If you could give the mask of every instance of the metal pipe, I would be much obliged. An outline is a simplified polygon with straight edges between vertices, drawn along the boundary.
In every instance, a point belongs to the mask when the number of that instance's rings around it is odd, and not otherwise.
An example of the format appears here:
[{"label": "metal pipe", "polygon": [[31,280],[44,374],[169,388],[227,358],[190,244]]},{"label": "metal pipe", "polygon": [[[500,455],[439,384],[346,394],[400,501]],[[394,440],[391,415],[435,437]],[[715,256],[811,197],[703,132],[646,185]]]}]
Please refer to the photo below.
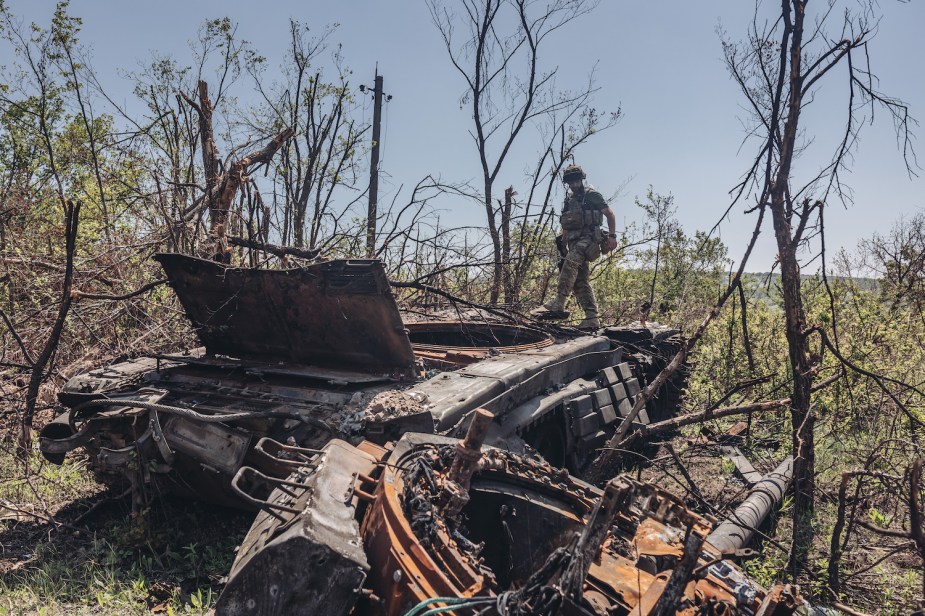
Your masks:
[{"label": "metal pipe", "polygon": [[793,470],[793,458],[789,455],[774,471],[766,475],[752,488],[744,502],[724,521],[709,534],[706,541],[720,552],[731,552],[745,547],[750,541],[755,529],[762,523],[773,508],[779,505],[792,480]]},{"label": "metal pipe", "polygon": [[481,455],[481,449],[494,415],[485,409],[479,408],[474,412],[465,438],[457,443],[456,454],[442,487],[441,493],[438,501],[441,512],[446,518],[455,518],[469,501],[468,491],[470,486],[471,478],[477,468]]}]

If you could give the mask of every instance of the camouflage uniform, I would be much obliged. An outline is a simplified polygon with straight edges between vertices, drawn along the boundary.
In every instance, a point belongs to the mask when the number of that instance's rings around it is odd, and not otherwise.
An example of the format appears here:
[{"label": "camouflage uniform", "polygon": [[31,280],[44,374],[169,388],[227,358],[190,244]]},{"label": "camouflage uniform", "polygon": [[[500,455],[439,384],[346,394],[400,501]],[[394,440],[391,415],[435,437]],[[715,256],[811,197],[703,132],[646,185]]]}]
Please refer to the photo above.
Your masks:
[{"label": "camouflage uniform", "polygon": [[579,193],[570,193],[565,202],[560,220],[567,249],[567,253],[560,271],[557,288],[557,298],[549,303],[555,307],[559,305],[563,306],[573,290],[580,307],[584,310],[587,320],[596,319],[598,314],[595,298],[590,282],[590,263],[601,256],[601,225],[603,221],[603,212],[608,206],[602,195],[593,188],[588,187]]}]

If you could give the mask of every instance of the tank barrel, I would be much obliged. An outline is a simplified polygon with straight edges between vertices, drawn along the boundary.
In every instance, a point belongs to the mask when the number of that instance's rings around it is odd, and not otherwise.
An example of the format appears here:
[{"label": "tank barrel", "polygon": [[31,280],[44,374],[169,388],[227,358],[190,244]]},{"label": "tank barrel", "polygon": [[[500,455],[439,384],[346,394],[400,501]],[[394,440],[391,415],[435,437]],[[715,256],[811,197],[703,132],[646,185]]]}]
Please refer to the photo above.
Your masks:
[{"label": "tank barrel", "polygon": [[792,480],[793,470],[793,458],[789,455],[773,472],[769,473],[751,489],[747,498],[730,516],[713,530],[707,538],[707,542],[721,552],[730,552],[743,548],[750,542],[755,528],[761,524],[773,508],[779,505]]}]

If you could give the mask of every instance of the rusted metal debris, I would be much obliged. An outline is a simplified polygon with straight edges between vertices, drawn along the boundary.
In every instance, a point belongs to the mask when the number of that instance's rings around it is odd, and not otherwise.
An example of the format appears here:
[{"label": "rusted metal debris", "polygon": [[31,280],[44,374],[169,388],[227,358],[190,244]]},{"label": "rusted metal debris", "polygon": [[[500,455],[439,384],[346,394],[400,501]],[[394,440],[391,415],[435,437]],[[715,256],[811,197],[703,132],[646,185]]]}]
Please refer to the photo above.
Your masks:
[{"label": "rusted metal debris", "polygon": [[494,416],[489,412],[479,408],[475,413],[470,424],[464,439],[458,442],[451,466],[442,483],[438,500],[438,507],[441,515],[447,519],[455,520],[469,501],[469,491],[471,479],[481,458],[481,449],[486,437],[489,426]]},{"label": "rusted metal debris", "polygon": [[[244,542],[217,607],[217,615],[264,614],[341,614],[399,616],[444,606],[453,614],[551,615],[660,614],[791,614],[804,603],[795,587],[761,588],[708,541],[712,523],[688,510],[677,498],[654,486],[620,475],[603,492],[538,459],[492,448],[484,449],[478,458],[465,504],[459,512],[443,509],[444,486],[455,479],[459,452],[478,449],[441,436],[410,434],[388,448],[356,449],[347,457],[347,445],[336,440],[325,447],[312,472],[297,473],[274,491]],[[339,516],[328,512],[330,494],[341,495]],[[337,532],[319,533],[329,520],[337,520]],[[465,453],[467,463],[476,459],[475,454]]]}]

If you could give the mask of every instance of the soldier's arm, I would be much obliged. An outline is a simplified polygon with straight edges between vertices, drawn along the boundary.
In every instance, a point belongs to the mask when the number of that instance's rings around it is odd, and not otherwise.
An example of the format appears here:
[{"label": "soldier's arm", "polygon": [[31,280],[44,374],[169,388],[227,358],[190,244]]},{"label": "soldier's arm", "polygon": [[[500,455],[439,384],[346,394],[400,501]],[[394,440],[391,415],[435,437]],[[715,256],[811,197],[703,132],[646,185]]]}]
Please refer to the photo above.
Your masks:
[{"label": "soldier's arm", "polygon": [[615,216],[613,212],[609,207],[605,207],[602,211],[603,216],[606,218],[608,227],[608,236],[603,246],[603,253],[609,253],[617,247],[617,242],[615,230]]},{"label": "soldier's arm", "polygon": [[615,216],[613,212],[609,207],[602,208],[602,213],[606,220],[607,220],[608,232],[609,237],[615,238],[616,235],[615,230],[616,223]]}]

